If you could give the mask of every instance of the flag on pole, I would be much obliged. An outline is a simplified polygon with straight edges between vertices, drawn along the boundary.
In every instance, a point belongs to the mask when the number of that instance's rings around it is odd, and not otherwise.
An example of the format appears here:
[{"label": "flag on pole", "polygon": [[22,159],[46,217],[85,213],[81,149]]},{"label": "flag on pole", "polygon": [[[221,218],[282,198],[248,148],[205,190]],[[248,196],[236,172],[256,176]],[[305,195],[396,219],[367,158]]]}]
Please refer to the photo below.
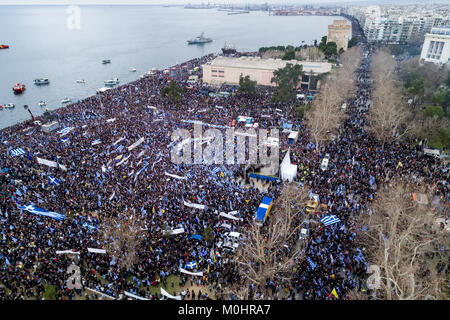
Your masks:
[{"label": "flag on pole", "polygon": [[48,176],[49,182],[50,184],[54,185],[58,185],[60,184],[58,180],[52,176],[50,175]]},{"label": "flag on pole", "polygon": [[337,298],[338,298],[338,296],[335,287],[331,293]]}]

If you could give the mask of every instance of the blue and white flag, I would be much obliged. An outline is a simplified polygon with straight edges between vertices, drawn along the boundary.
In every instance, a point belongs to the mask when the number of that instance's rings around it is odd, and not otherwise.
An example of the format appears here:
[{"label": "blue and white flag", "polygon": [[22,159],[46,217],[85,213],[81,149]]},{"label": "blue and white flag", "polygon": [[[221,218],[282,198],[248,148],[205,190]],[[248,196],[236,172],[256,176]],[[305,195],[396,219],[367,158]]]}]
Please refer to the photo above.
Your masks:
[{"label": "blue and white flag", "polygon": [[16,149],[10,151],[10,152],[13,157],[25,154],[25,152],[22,148],[18,148]]},{"label": "blue and white flag", "polygon": [[186,269],[196,269],[197,267],[197,262],[195,261],[191,261],[193,262],[188,262],[186,265]]},{"label": "blue and white flag", "polygon": [[99,139],[94,140],[91,144],[93,146],[99,144],[101,144],[101,140]]},{"label": "blue and white flag", "polygon": [[50,184],[54,185],[58,185],[60,184],[58,180],[52,176],[50,175],[48,176],[49,182]]},{"label": "blue and white flag", "polygon": [[59,221],[65,218],[65,215],[55,212],[46,211],[45,209],[38,208],[33,205],[28,205],[20,206],[22,205],[17,205],[18,209],[27,211],[33,214],[43,216],[49,217]]},{"label": "blue and white flag", "polygon": [[314,262],[312,261],[310,257],[308,257],[307,260],[309,263],[312,269],[314,270],[316,266]]},{"label": "blue and white flag", "polygon": [[211,170],[212,175],[213,174],[218,174],[216,173],[220,172],[220,167],[215,167],[215,168]]},{"label": "blue and white flag", "polygon": [[58,141],[61,142],[65,143],[69,142],[69,138],[67,137],[65,138],[64,138]]},{"label": "blue and white flag", "polygon": [[97,229],[97,227],[96,227],[85,222],[86,223],[83,223],[82,227],[87,227],[92,230]]},{"label": "blue and white flag", "polygon": [[72,127],[66,127],[62,129],[57,131],[57,132],[60,136],[64,136],[71,132],[74,128]]},{"label": "blue and white flag", "polygon": [[320,220],[320,221],[326,225],[324,226],[328,226],[336,223],[340,221],[341,220],[334,215],[328,215],[324,217]]}]

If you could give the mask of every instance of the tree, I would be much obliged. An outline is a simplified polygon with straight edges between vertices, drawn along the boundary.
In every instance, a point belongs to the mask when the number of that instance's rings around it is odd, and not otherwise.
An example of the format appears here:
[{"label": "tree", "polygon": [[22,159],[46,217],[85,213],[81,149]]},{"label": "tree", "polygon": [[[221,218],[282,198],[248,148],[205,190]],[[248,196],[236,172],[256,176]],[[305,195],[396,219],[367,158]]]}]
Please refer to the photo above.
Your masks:
[{"label": "tree", "polygon": [[239,83],[239,91],[250,95],[254,95],[256,92],[256,86],[257,82],[256,81],[252,81],[248,75],[244,77],[243,77],[242,73],[240,76]]},{"label": "tree", "polygon": [[402,181],[395,181],[390,185],[386,186],[377,193],[376,199],[371,206],[371,214],[362,216],[360,222],[366,231],[361,234],[359,239],[368,249],[366,251],[371,264],[376,265],[380,268],[380,286],[376,292],[378,298],[389,300],[412,300],[433,298],[438,299],[444,298],[442,289],[446,279],[445,270],[441,270],[441,265],[446,263],[445,252],[441,251],[442,246],[447,242],[445,232],[436,223],[436,218],[429,205],[424,202],[420,203],[413,201],[412,192],[416,194],[417,199],[423,195],[428,198],[428,191],[433,189],[409,184]]},{"label": "tree", "polygon": [[131,213],[126,213],[109,216],[103,218],[100,228],[101,232],[100,236],[107,252],[116,262],[119,266],[128,270],[132,268],[137,261],[143,238],[142,232],[143,226],[142,222],[130,212]]},{"label": "tree", "polygon": [[351,48],[357,45],[358,41],[359,40],[355,37],[352,37],[348,42],[348,48]]},{"label": "tree", "polygon": [[44,300],[57,300],[59,295],[59,293],[56,287],[52,285],[48,284],[46,284],[44,288],[44,292],[43,297]]},{"label": "tree", "polygon": [[271,82],[276,83],[277,89],[273,97],[274,101],[279,102],[287,102],[292,100],[296,98],[296,88],[297,88],[301,78],[300,77],[304,74],[302,65],[296,64],[287,63],[285,67],[275,70],[272,77]]},{"label": "tree", "polygon": [[282,59],[283,60],[294,60],[295,58],[295,52],[292,48],[292,50],[287,50],[284,55]]},{"label": "tree", "polygon": [[212,226],[208,226],[204,229],[204,233],[203,236],[205,240],[205,241],[210,242],[212,242],[214,240],[213,231],[211,227]]},{"label": "tree", "polygon": [[395,61],[390,55],[383,51],[379,51],[374,55],[372,63],[372,74],[374,82],[374,87],[372,97],[373,101],[373,105],[370,109],[368,117],[369,127],[369,131],[380,141],[384,144],[392,141],[399,140],[410,131],[411,125],[409,121],[412,116],[410,111],[406,108],[403,96],[395,77]]},{"label": "tree", "polygon": [[440,119],[444,116],[444,111],[442,107],[440,106],[427,106],[423,112],[426,117],[429,117],[433,118]]},{"label": "tree", "polygon": [[237,266],[237,271],[242,282],[232,284],[226,287],[225,293],[229,295],[233,294],[242,299],[249,299],[249,285],[264,286],[268,280],[279,281],[288,281],[294,277],[295,273],[294,268],[301,264],[304,253],[301,249],[300,231],[307,216],[302,213],[304,207],[309,198],[309,191],[294,184],[288,184],[281,193],[280,197],[276,200],[267,222],[260,227],[254,223],[249,227],[244,244],[240,247],[233,258]]},{"label": "tree", "polygon": [[175,81],[171,81],[170,85],[165,87],[161,90],[161,94],[163,97],[167,97],[170,102],[175,104],[181,101],[182,95],[181,97],[182,90]]}]

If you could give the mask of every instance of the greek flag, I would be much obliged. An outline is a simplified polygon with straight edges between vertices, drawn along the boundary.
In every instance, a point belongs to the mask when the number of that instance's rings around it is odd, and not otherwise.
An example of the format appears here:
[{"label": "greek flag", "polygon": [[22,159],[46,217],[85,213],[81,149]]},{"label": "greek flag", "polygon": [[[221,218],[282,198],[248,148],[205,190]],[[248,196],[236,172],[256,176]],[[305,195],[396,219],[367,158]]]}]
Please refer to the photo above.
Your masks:
[{"label": "greek flag", "polygon": [[215,167],[215,168],[211,170],[212,175],[213,174],[216,174],[220,171],[220,167]]},{"label": "greek flag", "polygon": [[28,205],[20,206],[22,205],[17,205],[18,209],[20,210],[24,210],[36,215],[45,216],[52,218],[58,221],[59,221],[65,218],[65,215],[59,213],[47,211],[44,209],[38,208],[33,205]]},{"label": "greek flag", "polygon": [[312,269],[314,270],[316,266],[314,262],[312,261],[310,257],[308,257],[307,260],[309,263]]},{"label": "greek flag", "polygon": [[99,139],[94,140],[91,144],[92,145],[95,146],[93,145],[101,144],[101,140]]},{"label": "greek flag", "polygon": [[50,184],[54,185],[58,185],[60,184],[58,180],[52,176],[50,175],[48,176],[49,182]]},{"label": "greek flag", "polygon": [[193,262],[188,262],[186,265],[186,269],[196,269],[197,267],[197,262],[195,261],[191,261]]},{"label": "greek flag", "polygon": [[328,215],[324,217],[320,220],[320,221],[326,225],[324,226],[328,226],[336,223],[340,221],[341,220],[334,215]]},{"label": "greek flag", "polygon": [[74,128],[72,127],[66,127],[62,129],[57,131],[57,132],[60,136],[64,136],[71,132]]},{"label": "greek flag", "polygon": [[10,152],[13,157],[25,154],[25,152],[22,148],[18,148],[16,149],[10,151]]},{"label": "greek flag", "polygon": [[64,138],[60,140],[59,141],[59,142],[63,142],[64,143],[69,142],[69,138],[67,137],[65,138]]},{"label": "greek flag", "polygon": [[96,227],[85,222],[86,223],[83,223],[82,227],[87,227],[92,230],[95,229],[97,229],[97,227]]}]

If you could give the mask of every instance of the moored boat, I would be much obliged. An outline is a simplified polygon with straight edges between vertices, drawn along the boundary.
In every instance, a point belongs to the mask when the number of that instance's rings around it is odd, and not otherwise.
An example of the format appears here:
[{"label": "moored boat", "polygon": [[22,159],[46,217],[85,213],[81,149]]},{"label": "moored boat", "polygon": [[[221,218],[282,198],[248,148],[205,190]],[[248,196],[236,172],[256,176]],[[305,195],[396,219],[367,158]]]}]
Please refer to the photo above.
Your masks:
[{"label": "moored boat", "polygon": [[111,63],[111,60],[109,59],[104,59],[106,60],[102,60],[102,64],[106,64]]},{"label": "moored boat", "polygon": [[16,94],[20,94],[24,92],[25,90],[25,85],[20,83],[16,83],[13,88],[14,93]]},{"label": "moored boat", "polygon": [[15,107],[16,106],[12,103],[7,103],[9,104],[5,104],[4,107],[6,109],[11,109]]},{"label": "moored boat", "polygon": [[41,100],[38,105],[41,107],[42,107],[46,106],[46,102],[42,100]]},{"label": "moored boat", "polygon": [[107,80],[103,83],[107,86],[113,86],[119,84],[119,82],[120,82],[118,78],[112,78],[114,79]]},{"label": "moored boat", "polygon": [[7,49],[10,47],[7,45],[0,45],[0,49]]},{"label": "moored boat", "polygon": [[63,104],[71,102],[71,99],[67,97],[66,97],[62,99],[61,102]]},{"label": "moored boat", "polygon": [[40,79],[35,79],[34,82],[35,85],[39,85],[48,84],[50,83],[48,78],[38,78]]},{"label": "moored boat", "polygon": [[202,31],[201,35],[196,37],[195,39],[187,40],[188,44],[199,44],[208,43],[214,41],[210,38],[204,37],[204,33]]},{"label": "moored boat", "polygon": [[131,72],[136,72],[136,68],[132,67],[130,69]]},{"label": "moored boat", "polygon": [[84,84],[85,82],[85,80],[84,79],[80,79],[75,81],[78,83],[80,83]]}]

